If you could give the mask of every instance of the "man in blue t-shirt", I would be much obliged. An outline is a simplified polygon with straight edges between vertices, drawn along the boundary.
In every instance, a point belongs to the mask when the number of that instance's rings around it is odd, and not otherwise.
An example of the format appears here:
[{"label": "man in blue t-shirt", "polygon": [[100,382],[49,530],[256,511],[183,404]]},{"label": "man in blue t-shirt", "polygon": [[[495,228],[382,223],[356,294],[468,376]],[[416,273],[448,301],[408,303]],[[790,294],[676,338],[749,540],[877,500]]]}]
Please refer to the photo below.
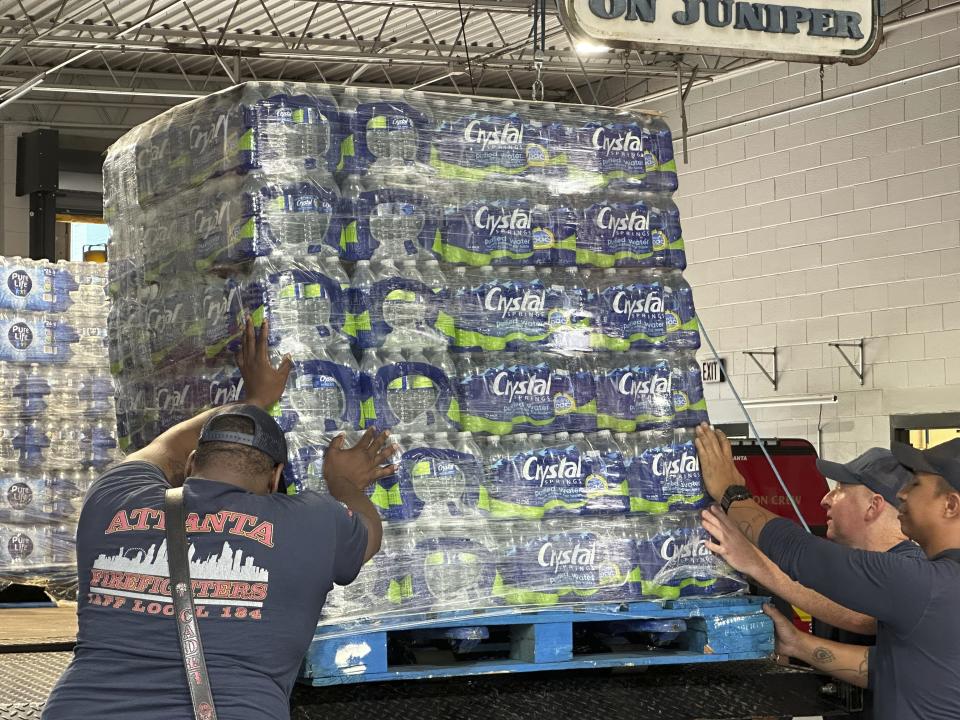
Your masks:
[{"label": "man in blue t-shirt", "polygon": [[960,591],[960,438],[922,452],[899,442],[891,447],[894,457],[915,476],[899,493],[901,530],[921,547],[926,557],[917,558],[891,552],[872,552],[849,548],[810,535],[790,521],[774,516],[754,502],[733,462],[729,443],[723,434],[704,424],[697,428],[696,444],[707,492],[722,504],[703,513],[703,527],[715,538],[706,547],[738,565],[738,558],[728,550],[738,547],[740,532],[792,578],[840,604],[877,619],[877,645],[868,648],[831,641],[799,632],[789,620],[768,605],[765,610],[775,623],[778,654],[794,657],[850,683],[873,690],[873,715],[879,720],[956,720],[960,715],[960,617],[955,610]]},{"label": "man in blue t-shirt", "polygon": [[[899,463],[890,451],[882,448],[873,448],[846,464],[817,459],[817,468],[826,477],[837,483],[820,501],[827,514],[826,537],[847,547],[874,552],[889,552],[922,559],[923,553],[918,545],[904,536],[900,525],[897,494],[913,480],[913,475]],[[819,637],[864,646],[876,644],[876,619],[843,606],[792,579],[741,534],[731,532],[725,538],[726,557],[738,570],[751,577],[766,590],[811,615],[815,619],[814,634]],[[870,711],[872,699],[865,690],[864,711],[854,715],[862,720],[873,717]]]},{"label": "man in blue t-shirt", "polygon": [[366,433],[355,447],[345,451],[342,435],[331,443],[323,467],[329,496],[307,491],[293,496],[277,493],[286,453],[284,434],[265,410],[278,402],[292,365],[288,356],[275,369],[267,356],[267,323],[258,335],[248,321],[238,361],[246,389],[246,404],[215,409],[175,426],[99,478],[88,492],[78,524],[77,539],[79,633],[73,660],[53,690],[43,713],[44,720],[108,717],[166,720],[193,717],[170,594],[163,507],[166,488],[183,484],[193,595],[214,699],[220,720],[289,719],[289,695],[332,584],[349,584],[379,548],[382,535],[380,519],[363,488],[396,470],[388,461],[394,451],[385,434]]}]

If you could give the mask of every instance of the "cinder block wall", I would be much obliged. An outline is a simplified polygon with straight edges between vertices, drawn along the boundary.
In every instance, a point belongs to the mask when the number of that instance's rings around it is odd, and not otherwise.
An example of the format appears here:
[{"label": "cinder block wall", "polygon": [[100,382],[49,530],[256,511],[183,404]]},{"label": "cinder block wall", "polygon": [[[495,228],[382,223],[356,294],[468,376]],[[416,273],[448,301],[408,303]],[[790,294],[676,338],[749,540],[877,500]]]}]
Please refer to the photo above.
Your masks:
[{"label": "cinder block wall", "polygon": [[[761,435],[815,439],[821,425],[824,456],[844,461],[874,445],[888,445],[891,413],[960,412],[960,69],[959,11],[889,28],[880,52],[866,65],[825,67],[822,102],[818,66],[772,62],[738,76],[693,87],[688,97],[689,163],[683,166],[680,140],[676,142],[681,184],[677,195],[690,261],[688,273],[701,318],[744,399],[838,392],[838,405],[783,408],[752,411]],[[744,418],[726,386],[707,386],[712,418],[717,422],[740,422]],[[863,387],[829,341],[865,339],[866,376]],[[778,347],[781,384],[777,393],[742,351]],[[645,106],[663,112],[678,138],[681,125],[675,91]]]}]

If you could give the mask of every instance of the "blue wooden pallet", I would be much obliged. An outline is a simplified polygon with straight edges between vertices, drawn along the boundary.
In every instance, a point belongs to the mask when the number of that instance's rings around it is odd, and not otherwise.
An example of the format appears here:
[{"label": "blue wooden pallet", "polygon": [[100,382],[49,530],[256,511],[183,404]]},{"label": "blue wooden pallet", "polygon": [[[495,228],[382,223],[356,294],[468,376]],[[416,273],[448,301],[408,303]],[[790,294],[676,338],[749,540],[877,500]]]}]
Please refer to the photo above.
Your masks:
[{"label": "blue wooden pallet", "polygon": [[319,627],[301,669],[301,682],[319,686],[368,682],[482,675],[486,674],[624,667],[762,659],[774,652],[773,622],[761,611],[766,598],[741,596],[729,598],[695,598],[662,603],[640,602],[617,605],[595,604],[524,610],[496,610],[419,614],[369,621],[357,626],[335,625]]}]

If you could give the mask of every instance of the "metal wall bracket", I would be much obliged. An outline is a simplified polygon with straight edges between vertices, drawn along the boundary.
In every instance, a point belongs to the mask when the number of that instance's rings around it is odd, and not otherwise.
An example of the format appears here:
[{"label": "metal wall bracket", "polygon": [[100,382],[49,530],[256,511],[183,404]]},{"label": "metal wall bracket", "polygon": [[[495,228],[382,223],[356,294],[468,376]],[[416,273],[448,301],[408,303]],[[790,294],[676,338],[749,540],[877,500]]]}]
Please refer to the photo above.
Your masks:
[{"label": "metal wall bracket", "polygon": [[[861,385],[864,385],[865,368],[864,367],[864,339],[858,341],[838,342],[828,342],[829,345],[837,349],[847,364],[854,372],[858,378]],[[847,354],[844,348],[859,348],[859,353],[858,362],[856,365]]]},{"label": "metal wall bracket", "polygon": [[688,81],[684,90],[682,71],[679,61],[677,65],[678,99],[678,103],[681,116],[683,161],[686,165],[688,162],[688,124],[685,103],[688,95],[697,76],[698,67],[694,67],[691,73]]},{"label": "metal wall bracket", "polygon": [[[754,362],[764,375],[771,383],[775,392],[778,388],[778,375],[777,348],[776,346],[769,350],[753,350],[743,351],[743,354],[747,356]],[[756,356],[772,356],[773,362],[773,370],[772,374],[763,366]]]}]

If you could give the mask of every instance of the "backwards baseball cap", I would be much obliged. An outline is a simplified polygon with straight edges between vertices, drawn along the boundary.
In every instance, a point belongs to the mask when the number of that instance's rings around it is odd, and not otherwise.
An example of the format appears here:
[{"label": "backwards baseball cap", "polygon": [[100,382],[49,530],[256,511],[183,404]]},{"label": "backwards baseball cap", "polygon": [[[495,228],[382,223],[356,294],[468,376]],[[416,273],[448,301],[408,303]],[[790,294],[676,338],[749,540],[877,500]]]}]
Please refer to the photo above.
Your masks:
[{"label": "backwards baseball cap", "polygon": [[[269,456],[275,464],[287,463],[287,446],[284,434],[272,416],[255,405],[245,404],[230,407],[208,419],[201,431],[198,444],[214,442],[236,443],[257,449]],[[252,434],[242,432],[210,429],[212,425],[224,417],[242,417],[252,421],[254,429]]]},{"label": "backwards baseball cap", "polygon": [[863,485],[872,491],[880,495],[889,503],[895,507],[900,506],[896,495],[906,484],[912,480],[912,476],[889,450],[881,448],[872,448],[848,463],[844,464],[817,459],[816,464],[819,471],[826,477],[841,483]]},{"label": "backwards baseball cap", "polygon": [[896,459],[903,465],[913,471],[941,475],[955,490],[960,491],[960,437],[925,450],[919,450],[907,444],[896,442],[891,444],[891,448]]}]

